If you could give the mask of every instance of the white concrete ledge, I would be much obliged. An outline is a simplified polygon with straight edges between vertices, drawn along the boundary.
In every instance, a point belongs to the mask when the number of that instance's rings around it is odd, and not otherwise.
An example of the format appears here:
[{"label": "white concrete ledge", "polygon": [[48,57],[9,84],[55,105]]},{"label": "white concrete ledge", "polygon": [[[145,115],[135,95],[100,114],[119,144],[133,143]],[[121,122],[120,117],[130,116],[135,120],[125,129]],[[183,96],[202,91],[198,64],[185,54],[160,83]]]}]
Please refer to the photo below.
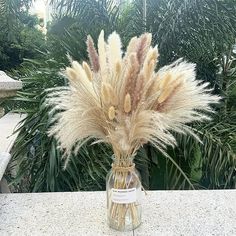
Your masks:
[{"label": "white concrete ledge", "polygon": [[8,192],[10,191],[7,185],[7,184],[6,180],[2,181],[1,181],[11,157],[11,155],[9,154],[12,147],[17,136],[16,132],[13,136],[14,129],[17,128],[17,124],[27,115],[22,115],[15,113],[8,113],[0,119],[0,191],[3,192]]},{"label": "white concrete ledge", "polygon": [[0,72],[0,91],[3,90],[1,91],[8,90],[18,90],[22,88],[22,82],[20,81],[15,80],[8,76],[5,72],[1,71]]},{"label": "white concrete ledge", "polygon": [[0,119],[0,152],[10,152],[11,149],[17,136],[17,134],[12,135],[16,128],[17,128],[17,124],[23,119],[27,116],[25,114],[11,113],[7,113],[6,115],[1,118]]},{"label": "white concrete ledge", "polygon": [[10,160],[11,156],[9,153],[4,152],[0,153],[0,182],[2,178],[5,171]]},{"label": "white concrete ledge", "polygon": [[102,235],[133,236],[184,235],[189,236],[194,235],[199,236],[220,235],[231,236],[236,235],[236,190],[225,190],[207,191],[204,190],[200,191],[151,191],[143,198],[143,222],[141,226],[133,232],[124,232],[120,233],[113,230],[108,227],[106,221],[106,203],[105,192],[85,192],[63,193],[44,193],[22,194],[4,194],[0,195],[0,207],[1,211],[0,224],[0,235],[83,235],[89,235],[93,236]]}]

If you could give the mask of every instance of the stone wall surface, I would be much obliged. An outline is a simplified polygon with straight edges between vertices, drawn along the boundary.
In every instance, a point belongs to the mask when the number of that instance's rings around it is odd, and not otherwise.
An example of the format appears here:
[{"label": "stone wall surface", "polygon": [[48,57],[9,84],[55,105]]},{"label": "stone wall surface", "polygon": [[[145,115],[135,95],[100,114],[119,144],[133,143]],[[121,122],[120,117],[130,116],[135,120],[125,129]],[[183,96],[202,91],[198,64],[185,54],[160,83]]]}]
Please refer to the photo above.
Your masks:
[{"label": "stone wall surface", "polygon": [[125,232],[118,232],[109,228],[106,221],[106,196],[105,192],[74,192],[11,194],[0,194],[0,207],[1,211],[0,224],[0,235],[53,235],[62,236],[66,235],[97,236],[101,235],[114,236],[160,236],[158,235],[183,236],[208,236],[212,235],[217,236],[236,236],[236,190],[195,190],[193,191],[148,191],[147,196],[143,196],[143,214],[141,226],[133,231]]}]

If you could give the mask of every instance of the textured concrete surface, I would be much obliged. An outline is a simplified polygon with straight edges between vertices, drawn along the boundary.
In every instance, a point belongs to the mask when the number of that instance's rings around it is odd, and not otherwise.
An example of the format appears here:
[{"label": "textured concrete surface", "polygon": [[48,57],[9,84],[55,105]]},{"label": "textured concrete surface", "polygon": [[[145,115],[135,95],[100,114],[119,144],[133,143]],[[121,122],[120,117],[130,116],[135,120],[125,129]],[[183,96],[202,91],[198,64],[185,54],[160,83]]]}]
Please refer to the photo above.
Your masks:
[{"label": "textured concrete surface", "polygon": [[5,72],[1,71],[0,72],[0,91],[3,90],[1,91],[8,90],[18,90],[22,88],[22,82],[20,81],[15,80],[8,76]]},{"label": "textured concrete surface", "polygon": [[63,193],[44,193],[22,194],[0,194],[0,236],[11,235],[89,235],[93,236],[102,235],[132,236],[135,235],[140,236],[177,235],[194,235],[198,236],[211,235],[228,235],[232,236],[236,235],[236,190],[204,191],[156,191],[148,192],[148,195],[143,197],[143,222],[141,226],[133,232],[116,232],[108,227],[106,221],[106,207],[105,192],[85,192]]}]

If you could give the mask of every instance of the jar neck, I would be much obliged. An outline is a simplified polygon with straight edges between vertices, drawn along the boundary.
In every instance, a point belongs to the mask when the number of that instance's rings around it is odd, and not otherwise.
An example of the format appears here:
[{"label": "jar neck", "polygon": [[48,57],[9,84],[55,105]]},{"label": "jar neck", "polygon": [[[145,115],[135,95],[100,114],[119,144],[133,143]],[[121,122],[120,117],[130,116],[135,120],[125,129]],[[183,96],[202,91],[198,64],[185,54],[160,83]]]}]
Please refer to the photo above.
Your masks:
[{"label": "jar neck", "polygon": [[113,162],[113,166],[118,167],[129,167],[133,166],[134,162],[133,164],[134,156],[122,157],[124,156],[119,157],[115,157],[114,155],[112,156]]}]

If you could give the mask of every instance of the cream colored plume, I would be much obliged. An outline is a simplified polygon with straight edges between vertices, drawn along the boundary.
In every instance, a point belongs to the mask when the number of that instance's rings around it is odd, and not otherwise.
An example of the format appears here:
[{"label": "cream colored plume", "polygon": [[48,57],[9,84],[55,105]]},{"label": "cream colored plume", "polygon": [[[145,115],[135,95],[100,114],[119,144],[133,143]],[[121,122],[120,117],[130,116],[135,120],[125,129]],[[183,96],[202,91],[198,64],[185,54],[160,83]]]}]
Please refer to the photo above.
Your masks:
[{"label": "cream colored plume", "polygon": [[151,46],[147,53],[147,55],[145,59],[143,67],[144,75],[145,79],[148,80],[149,80],[152,75],[152,74],[154,71],[157,61],[158,55],[158,51],[157,47],[153,48]]},{"label": "cream colored plume", "polygon": [[108,75],[107,74],[108,65],[107,64],[107,56],[106,47],[107,47],[106,43],[104,39],[104,31],[102,30],[99,36],[98,41],[98,51],[99,57],[100,69],[101,75],[106,82],[106,80]]},{"label": "cream colored plume", "polygon": [[50,94],[49,102],[53,107],[53,111],[58,110],[55,116],[55,121],[49,133],[58,139],[61,149],[65,150],[65,155],[69,155],[72,151],[77,153],[81,145],[89,139],[96,139],[100,142],[105,142],[111,145],[117,158],[121,156],[126,157],[134,154],[144,143],[149,142],[164,153],[167,145],[173,146],[177,144],[172,132],[195,135],[187,124],[197,121],[205,121],[210,119],[209,113],[213,111],[210,105],[219,101],[219,97],[211,94],[208,84],[196,79],[195,65],[181,59],[156,71],[155,70],[159,55],[156,47],[151,47],[151,34],[147,33],[131,39],[124,57],[122,57],[120,36],[115,32],[109,35],[107,44],[104,38],[104,33],[102,30],[98,39],[98,56],[90,36],[87,41],[89,56],[91,62],[90,66],[84,61],[82,65],[73,60],[71,68],[66,68],[65,75],[69,80],[69,86],[61,90],[57,88]]},{"label": "cream colored plume", "polygon": [[114,73],[116,70],[117,64],[120,64],[122,59],[121,42],[119,35],[115,32],[113,32],[108,38],[108,57],[110,66]]}]

